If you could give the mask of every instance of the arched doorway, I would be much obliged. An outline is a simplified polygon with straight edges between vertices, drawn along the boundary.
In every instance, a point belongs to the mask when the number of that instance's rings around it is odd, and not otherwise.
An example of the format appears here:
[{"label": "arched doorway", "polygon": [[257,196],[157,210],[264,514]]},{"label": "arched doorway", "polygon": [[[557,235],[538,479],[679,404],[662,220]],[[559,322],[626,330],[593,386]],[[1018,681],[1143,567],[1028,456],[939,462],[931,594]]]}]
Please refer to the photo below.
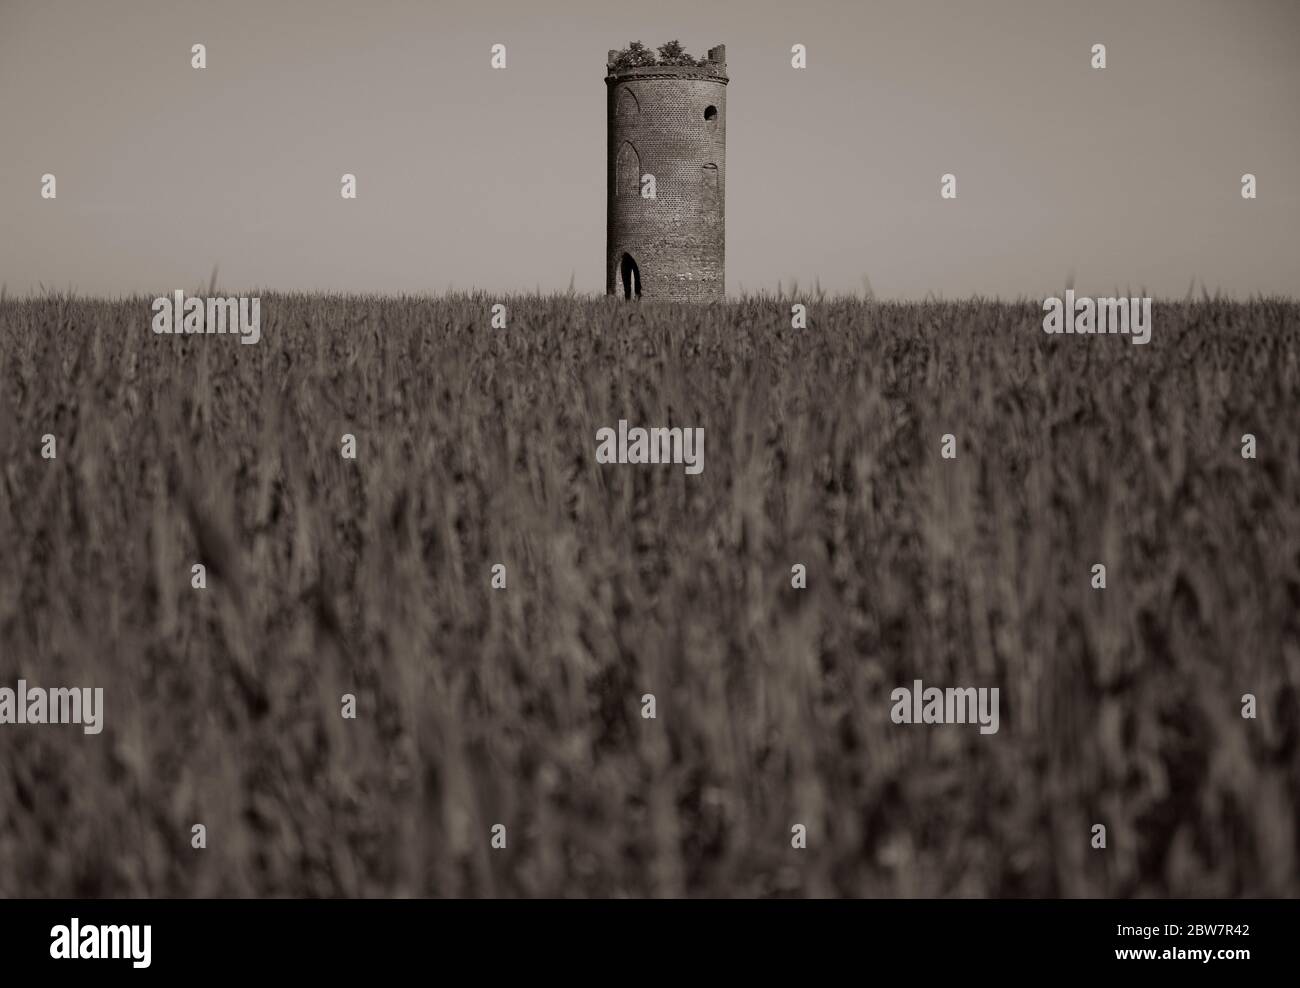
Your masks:
[{"label": "arched doorway", "polygon": [[642,286],[638,265],[629,253],[623,253],[620,267],[620,275],[625,299],[641,298]]}]

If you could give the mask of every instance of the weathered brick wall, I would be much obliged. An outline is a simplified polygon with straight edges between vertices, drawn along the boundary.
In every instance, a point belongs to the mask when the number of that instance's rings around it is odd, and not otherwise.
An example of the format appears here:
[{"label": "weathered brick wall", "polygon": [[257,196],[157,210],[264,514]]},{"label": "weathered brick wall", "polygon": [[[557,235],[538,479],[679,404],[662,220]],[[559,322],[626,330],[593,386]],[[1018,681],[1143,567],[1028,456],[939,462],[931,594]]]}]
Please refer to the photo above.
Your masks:
[{"label": "weathered brick wall", "polygon": [[[622,294],[621,263],[624,252],[631,254],[640,271],[644,299],[706,301],[724,298],[726,77],[724,48],[710,50],[711,63],[704,67],[656,67],[610,71],[607,77],[608,147],[607,294]],[[641,198],[639,175],[655,175],[656,199]],[[708,106],[716,107],[716,118],[709,121],[704,114]]]}]

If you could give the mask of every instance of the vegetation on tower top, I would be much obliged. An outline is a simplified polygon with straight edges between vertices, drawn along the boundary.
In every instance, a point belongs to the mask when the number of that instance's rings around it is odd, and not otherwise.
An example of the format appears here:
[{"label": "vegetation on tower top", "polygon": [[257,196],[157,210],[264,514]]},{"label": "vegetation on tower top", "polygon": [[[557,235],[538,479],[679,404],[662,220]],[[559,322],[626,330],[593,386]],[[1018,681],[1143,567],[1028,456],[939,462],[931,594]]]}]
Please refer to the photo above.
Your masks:
[{"label": "vegetation on tower top", "polygon": [[625,48],[617,52],[610,64],[611,68],[622,69],[660,65],[669,66],[702,66],[708,64],[708,57],[698,60],[689,55],[678,40],[672,40],[658,47],[657,52],[647,48],[639,41],[633,41]]}]

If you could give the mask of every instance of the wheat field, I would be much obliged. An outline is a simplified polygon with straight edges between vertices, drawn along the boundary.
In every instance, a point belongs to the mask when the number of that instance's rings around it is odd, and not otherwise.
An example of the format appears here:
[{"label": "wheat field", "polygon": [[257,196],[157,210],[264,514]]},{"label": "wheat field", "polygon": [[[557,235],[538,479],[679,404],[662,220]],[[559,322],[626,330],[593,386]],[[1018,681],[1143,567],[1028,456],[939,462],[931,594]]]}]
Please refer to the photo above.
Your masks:
[{"label": "wheat field", "polygon": [[[56,296],[0,303],[0,683],[103,686],[105,730],[93,737],[72,726],[0,726],[0,896],[1293,896],[1300,893],[1300,304],[1274,300],[1157,302],[1152,342],[1045,336],[1036,303],[810,301],[810,326],[790,329],[790,298],[757,297],[698,308],[572,296],[262,296],[262,341],[154,336],[147,297],[108,301]],[[1000,687],[1000,731],[893,724],[889,691],[915,681]],[[705,428],[705,469],[597,464],[595,432],[618,423]],[[508,304],[508,328],[490,329],[490,306]],[[1106,590],[1088,582],[1096,562],[1108,566]],[[807,566],[807,589],[791,588],[792,565]],[[1241,717],[1245,692],[1258,698],[1258,718]],[[942,435],[956,437],[957,458],[940,458]],[[356,436],[356,460],[340,456],[342,435]],[[191,587],[193,564],[207,567],[207,589]],[[807,849],[791,848],[793,825],[807,827]],[[1106,825],[1107,848],[1091,847],[1092,825]],[[1258,437],[1257,458],[1242,458],[1244,433]],[[506,826],[507,847],[490,846],[493,825]],[[45,434],[57,438],[57,458],[40,456]],[[507,588],[491,588],[496,563],[506,566]]]}]

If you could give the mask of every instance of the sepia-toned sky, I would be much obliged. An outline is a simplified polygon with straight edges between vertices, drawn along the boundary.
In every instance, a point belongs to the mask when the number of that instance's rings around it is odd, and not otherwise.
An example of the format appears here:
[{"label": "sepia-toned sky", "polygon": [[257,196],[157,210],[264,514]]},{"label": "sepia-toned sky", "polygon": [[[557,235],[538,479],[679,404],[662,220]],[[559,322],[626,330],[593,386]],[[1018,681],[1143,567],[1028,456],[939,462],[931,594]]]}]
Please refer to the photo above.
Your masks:
[{"label": "sepia-toned sky", "polygon": [[[1108,294],[1118,287],[1182,298],[1192,278],[1234,296],[1300,292],[1300,9],[1297,0],[544,0],[0,0],[0,279],[12,296],[51,287],[111,295],[203,286],[217,264],[223,289],[440,292],[461,289],[604,291],[606,51],[636,38],[651,46],[678,37],[693,55],[724,42],[728,61],[727,290],[733,293],[817,280],[829,292],[862,292],[864,275],[881,298],[1054,295],[1072,273],[1079,293]],[[357,174],[358,199],[340,199],[340,175]],[[940,200],[940,175],[957,175],[958,199]],[[1240,198],[1242,173],[1258,176],[1259,199]],[[508,69],[489,68],[491,45],[507,44]],[[808,69],[790,68],[790,45],[808,46]],[[57,200],[40,199],[40,176],[57,175]],[[1091,44],[1107,45],[1107,69],[1089,67]],[[207,45],[208,68],[191,69],[191,44]]]}]

